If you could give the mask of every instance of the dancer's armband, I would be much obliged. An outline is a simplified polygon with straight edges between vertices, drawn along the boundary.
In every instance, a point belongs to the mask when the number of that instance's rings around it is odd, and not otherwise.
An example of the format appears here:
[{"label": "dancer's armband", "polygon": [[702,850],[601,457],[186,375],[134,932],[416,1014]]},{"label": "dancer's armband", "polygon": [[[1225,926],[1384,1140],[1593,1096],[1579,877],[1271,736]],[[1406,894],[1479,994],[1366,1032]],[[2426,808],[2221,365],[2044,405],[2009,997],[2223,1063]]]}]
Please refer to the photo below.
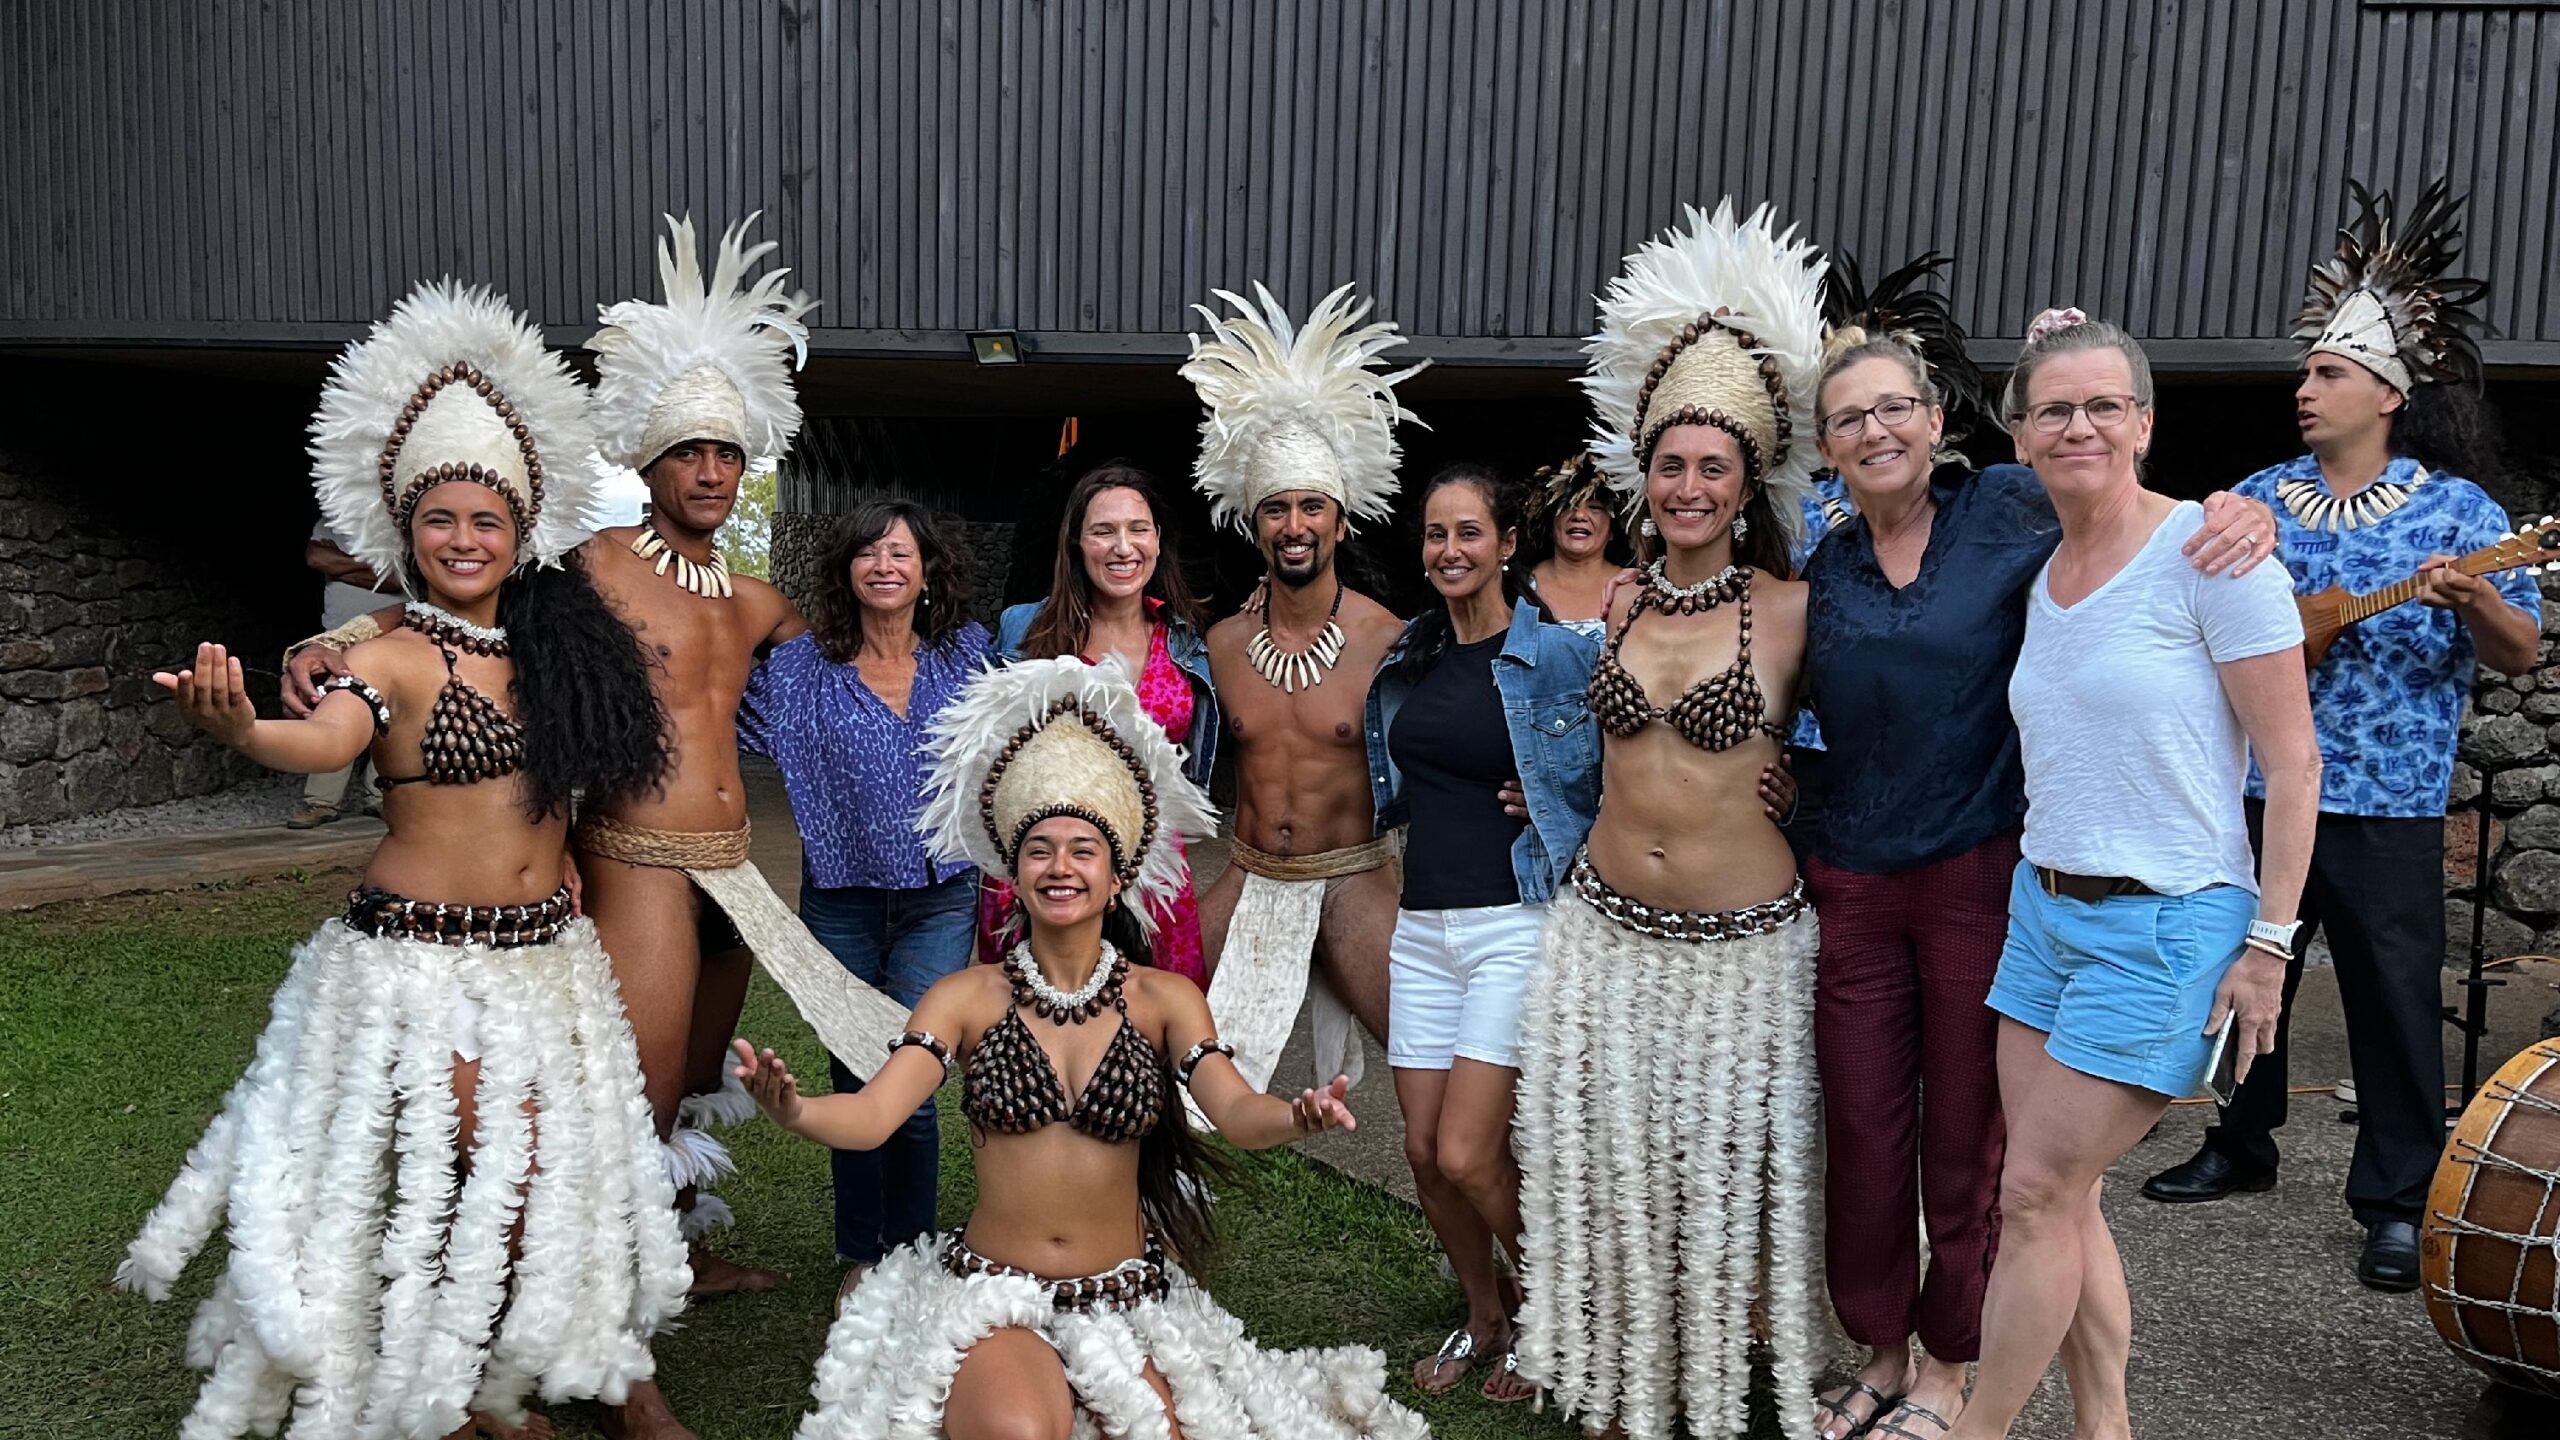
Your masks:
[{"label": "dancer's armband", "polygon": [[1211,1039],[1199,1042],[1190,1048],[1181,1061],[1178,1068],[1178,1078],[1187,1087],[1191,1085],[1196,1068],[1210,1053],[1223,1054],[1232,1061],[1236,1051],[1232,1045],[1221,1040]]},{"label": "dancer's armband", "polygon": [[909,1030],[887,1043],[887,1049],[893,1057],[901,1048],[922,1048],[941,1064],[947,1076],[950,1066],[948,1047],[929,1031]]}]

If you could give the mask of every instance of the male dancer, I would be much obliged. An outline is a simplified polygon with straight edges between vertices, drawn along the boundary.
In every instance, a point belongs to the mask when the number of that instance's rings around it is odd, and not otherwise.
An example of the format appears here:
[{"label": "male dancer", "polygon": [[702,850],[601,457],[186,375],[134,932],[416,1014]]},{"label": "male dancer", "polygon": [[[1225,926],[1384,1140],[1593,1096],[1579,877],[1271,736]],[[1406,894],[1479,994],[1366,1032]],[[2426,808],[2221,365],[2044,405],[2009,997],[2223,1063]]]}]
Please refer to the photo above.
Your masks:
[{"label": "male dancer", "polygon": [[[2268,502],[2278,514],[2278,553],[2306,597],[2338,585],[2359,595],[2425,571],[2420,604],[2381,612],[2347,630],[2310,674],[2313,711],[2324,763],[2319,826],[2297,934],[2250,939],[2287,955],[2286,1022],[2312,931],[2326,931],[2334,955],[2361,1117],[2345,1197],[2368,1233],[2357,1274],[2371,1288],[2406,1291],[2418,1283],[2418,1224],[2444,1138],[2441,1008],[2443,823],[2459,725],[2478,662],[2511,675],[2534,665],[2540,636],[2538,591],[2520,571],[2485,580],[2450,568],[2449,558],[2499,541],[2512,527],[2498,504],[2458,471],[2491,462],[2477,416],[2477,354],[2464,330],[2483,284],[2441,276],[2460,248],[2453,200],[2439,180],[2395,234],[2391,196],[2349,186],[2361,210],[2336,259],[2317,269],[2296,335],[2308,345],[2295,407],[2309,454],[2249,478],[2234,493]],[[2272,1132],[2286,1120],[2286,1030],[2280,1026],[2273,1053],[2261,1057],[2194,1157],[2150,1178],[2142,1193],[2158,1202],[2200,1202],[2273,1186],[2278,1158]],[[2259,825],[2262,782],[2251,774],[2251,829]]]},{"label": "male dancer", "polygon": [[1363,718],[1367,684],[1402,624],[1378,602],[1347,589],[1334,560],[1354,521],[1384,520],[1396,493],[1394,423],[1415,418],[1396,404],[1391,388],[1422,367],[1382,375],[1369,362],[1401,340],[1390,323],[1358,324],[1371,308],[1342,287],[1321,301],[1298,330],[1268,291],[1256,286],[1256,301],[1218,292],[1240,314],[1222,317],[1202,307],[1213,333],[1182,369],[1208,407],[1196,477],[1218,523],[1235,523],[1252,536],[1268,567],[1259,604],[1212,627],[1208,637],[1212,678],[1238,757],[1239,794],[1231,866],[1200,898],[1211,979],[1208,1000],[1244,1074],[1258,1089],[1268,1085],[1316,961],[1316,1064],[1323,1079],[1360,1073],[1361,1052],[1344,1006],[1376,1037],[1387,1033],[1387,956],[1399,897],[1386,840],[1375,835]]}]

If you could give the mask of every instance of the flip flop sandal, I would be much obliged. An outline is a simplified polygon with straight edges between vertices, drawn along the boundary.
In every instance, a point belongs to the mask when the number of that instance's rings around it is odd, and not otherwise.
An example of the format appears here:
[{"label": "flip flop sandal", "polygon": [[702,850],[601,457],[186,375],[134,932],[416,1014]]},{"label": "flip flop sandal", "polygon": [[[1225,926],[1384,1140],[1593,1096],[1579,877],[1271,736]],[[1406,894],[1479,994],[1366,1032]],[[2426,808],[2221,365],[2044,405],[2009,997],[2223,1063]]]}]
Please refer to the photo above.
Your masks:
[{"label": "flip flop sandal", "polygon": [[[1856,1440],[1871,1433],[1875,1426],[1902,1401],[1903,1396],[1887,1394],[1861,1380],[1852,1379],[1837,1399],[1816,1396],[1816,1405],[1831,1416],[1849,1423],[1851,1428],[1842,1433],[1838,1440]],[[1862,1420],[1846,1408],[1847,1402],[1862,1394],[1874,1403],[1869,1415]]]},{"label": "flip flop sandal", "polygon": [[1485,1387],[1479,1387],[1479,1392],[1485,1400],[1498,1404],[1520,1404],[1536,1398],[1542,1393],[1534,1387],[1522,1389],[1519,1393],[1503,1396],[1493,1395],[1487,1387],[1493,1384],[1495,1378],[1507,1378],[1518,1384],[1519,1357],[1516,1348],[1508,1347],[1501,1353],[1496,1369],[1496,1376],[1488,1379]]},{"label": "flip flop sandal", "polygon": [[[1935,1440],[1952,1432],[1952,1423],[1927,1408],[1903,1400],[1895,1405],[1891,1413],[1880,1418],[1866,1431],[1869,1436],[1889,1436],[1896,1440]],[[1926,1422],[1937,1427],[1935,1436],[1925,1436],[1909,1429],[1900,1423],[1906,1417]]]},{"label": "flip flop sandal", "polygon": [[1458,1371],[1444,1386],[1434,1389],[1417,1384],[1417,1389],[1429,1394],[1441,1394],[1455,1389],[1476,1366],[1477,1346],[1473,1334],[1462,1326],[1445,1338],[1430,1362],[1435,1379],[1443,1368],[1456,1365]]}]

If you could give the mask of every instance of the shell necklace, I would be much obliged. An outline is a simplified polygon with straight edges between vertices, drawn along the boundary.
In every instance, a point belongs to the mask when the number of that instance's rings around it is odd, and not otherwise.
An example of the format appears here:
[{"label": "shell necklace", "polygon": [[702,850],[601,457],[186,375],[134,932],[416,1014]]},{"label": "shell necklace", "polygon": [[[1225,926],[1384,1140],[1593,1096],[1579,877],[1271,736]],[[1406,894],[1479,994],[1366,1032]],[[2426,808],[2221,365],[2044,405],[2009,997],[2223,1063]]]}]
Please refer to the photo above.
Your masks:
[{"label": "shell necklace", "polygon": [[1699,613],[1728,602],[1748,588],[1751,571],[1737,564],[1729,564],[1716,574],[1688,585],[1676,585],[1668,580],[1663,559],[1656,559],[1646,567],[1644,574],[1652,595],[1666,613],[1685,614]]},{"label": "shell necklace", "polygon": [[506,658],[510,652],[507,633],[504,628],[478,625],[429,602],[413,600],[406,602],[404,612],[409,626],[441,646],[461,649],[480,656]]},{"label": "shell necklace", "polygon": [[1337,578],[1337,590],[1326,622],[1305,649],[1285,652],[1271,639],[1269,594],[1266,589],[1263,605],[1263,627],[1249,640],[1246,653],[1249,662],[1268,683],[1288,694],[1319,685],[1338,662],[1346,640],[1338,620],[1345,587]]},{"label": "shell necklace", "polygon": [[1014,983],[1017,1004],[1028,1004],[1042,1019],[1080,1024],[1096,1014],[1115,997],[1126,967],[1118,950],[1108,941],[1102,941],[1098,960],[1087,980],[1074,991],[1060,991],[1041,973],[1027,941],[1018,942],[1008,954],[1006,966]]},{"label": "shell necklace", "polygon": [[733,583],[724,559],[715,548],[707,563],[697,563],[675,551],[650,521],[644,520],[630,543],[631,550],[643,560],[654,560],[654,573],[671,578],[679,588],[706,598],[729,598],[733,593]]},{"label": "shell necklace", "polygon": [[2308,529],[2316,531],[2349,531],[2379,520],[2406,505],[2415,489],[2431,477],[2425,467],[2419,467],[2407,483],[2376,480],[2354,495],[2343,499],[2327,493],[2316,479],[2290,479],[2277,482],[2278,500]]}]

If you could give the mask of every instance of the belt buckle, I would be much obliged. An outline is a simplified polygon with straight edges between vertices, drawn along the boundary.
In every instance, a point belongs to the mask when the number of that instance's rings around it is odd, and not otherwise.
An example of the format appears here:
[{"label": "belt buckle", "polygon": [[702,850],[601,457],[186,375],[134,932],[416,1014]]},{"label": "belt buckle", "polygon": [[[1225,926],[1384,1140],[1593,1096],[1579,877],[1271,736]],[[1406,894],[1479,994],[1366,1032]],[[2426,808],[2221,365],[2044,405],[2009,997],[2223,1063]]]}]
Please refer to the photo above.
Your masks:
[{"label": "belt buckle", "polygon": [[2040,888],[2051,898],[2063,898],[2063,892],[2059,882],[2061,873],[2051,867],[2037,866],[2035,872]]}]

